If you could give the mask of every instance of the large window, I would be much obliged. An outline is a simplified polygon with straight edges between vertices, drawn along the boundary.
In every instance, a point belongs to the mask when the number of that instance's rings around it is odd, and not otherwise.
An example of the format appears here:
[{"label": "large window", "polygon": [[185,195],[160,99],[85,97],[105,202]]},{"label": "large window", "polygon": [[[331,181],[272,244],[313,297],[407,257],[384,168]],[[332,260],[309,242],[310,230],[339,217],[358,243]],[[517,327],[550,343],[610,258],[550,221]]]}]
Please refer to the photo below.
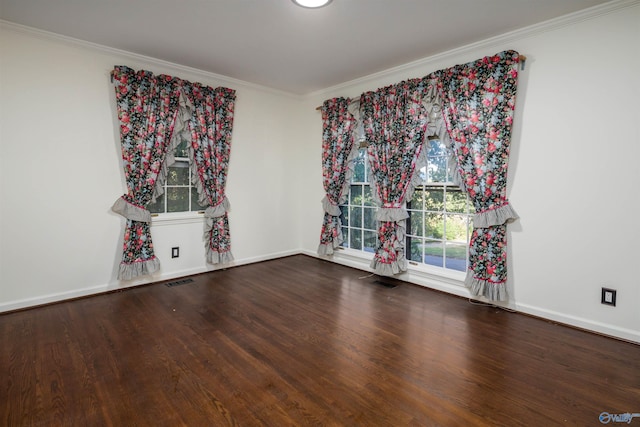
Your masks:
[{"label": "large window", "polygon": [[342,246],[358,250],[374,253],[377,245],[377,228],[375,218],[375,213],[376,207],[373,200],[369,183],[369,172],[368,163],[366,160],[366,148],[360,148],[359,154],[354,163],[354,173],[352,179],[348,198],[345,204],[340,206],[341,210],[342,230],[344,240]]},{"label": "large window", "polygon": [[198,197],[196,187],[191,183],[191,168],[188,156],[186,141],[184,141],[176,148],[175,157],[175,162],[168,170],[167,178],[165,182],[163,194],[157,198],[155,203],[150,203],[146,208],[153,214],[158,214],[184,212],[197,212],[204,209],[197,203]]},{"label": "large window", "polygon": [[[427,144],[427,166],[420,170],[422,184],[416,188],[411,199],[407,201],[407,210],[410,216],[407,220],[406,257],[412,265],[429,265],[452,270],[467,271],[467,253],[472,229],[473,207],[468,198],[452,180],[447,166],[448,158],[446,147],[438,140],[429,140]],[[347,202],[341,206],[344,241],[342,247],[374,253],[377,242],[377,236],[375,216],[375,206],[372,200],[368,166],[366,159],[366,148],[361,148],[356,162]]]}]

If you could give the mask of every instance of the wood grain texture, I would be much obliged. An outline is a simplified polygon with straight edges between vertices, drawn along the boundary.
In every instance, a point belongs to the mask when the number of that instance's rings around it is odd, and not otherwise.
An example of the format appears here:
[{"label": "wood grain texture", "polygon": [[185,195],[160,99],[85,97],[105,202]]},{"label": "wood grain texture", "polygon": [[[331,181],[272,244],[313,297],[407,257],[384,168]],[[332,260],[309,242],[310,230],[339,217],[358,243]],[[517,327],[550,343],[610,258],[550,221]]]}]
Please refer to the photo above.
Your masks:
[{"label": "wood grain texture", "polygon": [[194,276],[194,282],[169,288],[161,283],[38,308],[0,315],[0,426],[506,426],[600,425],[599,413],[640,412],[640,346],[486,306],[472,305],[466,300],[402,282],[395,288],[386,288],[357,270],[301,255]]}]

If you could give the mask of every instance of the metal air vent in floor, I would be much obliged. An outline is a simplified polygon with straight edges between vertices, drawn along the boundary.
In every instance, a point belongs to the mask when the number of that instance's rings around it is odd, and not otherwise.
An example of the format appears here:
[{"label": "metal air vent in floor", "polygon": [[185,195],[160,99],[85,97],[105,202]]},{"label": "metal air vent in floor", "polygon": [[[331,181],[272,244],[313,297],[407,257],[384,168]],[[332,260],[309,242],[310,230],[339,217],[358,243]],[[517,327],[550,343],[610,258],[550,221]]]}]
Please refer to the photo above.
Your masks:
[{"label": "metal air vent in floor", "polygon": [[372,282],[378,285],[381,285],[385,287],[393,289],[399,285],[399,282],[396,280],[382,277],[377,279],[376,279]]},{"label": "metal air vent in floor", "polygon": [[193,282],[193,279],[188,278],[186,279],[182,279],[169,282],[165,283],[166,286],[170,287],[177,286]]}]

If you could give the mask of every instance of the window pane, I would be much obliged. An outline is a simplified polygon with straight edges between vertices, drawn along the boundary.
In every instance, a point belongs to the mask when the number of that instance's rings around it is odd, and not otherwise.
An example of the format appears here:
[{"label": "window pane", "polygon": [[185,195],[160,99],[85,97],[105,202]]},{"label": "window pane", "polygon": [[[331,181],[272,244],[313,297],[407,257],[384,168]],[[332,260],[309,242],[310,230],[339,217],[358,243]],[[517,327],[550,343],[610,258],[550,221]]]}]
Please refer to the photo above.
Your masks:
[{"label": "window pane", "polygon": [[204,210],[205,208],[201,206],[198,202],[198,195],[197,190],[195,187],[191,187],[191,211],[195,211],[195,212]]},{"label": "window pane", "polygon": [[410,234],[414,236],[424,236],[424,228],[423,230],[424,222],[424,215],[422,211],[409,210],[408,212],[411,217],[408,219],[410,228]]},{"label": "window pane", "polygon": [[356,183],[357,182],[366,182],[365,169],[365,157],[364,155],[365,151],[361,149],[358,156],[354,160],[354,173],[352,177],[352,182]]},{"label": "window pane", "polygon": [[355,228],[362,228],[362,208],[360,207],[350,207],[349,212],[350,223],[350,227]]},{"label": "window pane", "polygon": [[467,256],[467,248],[466,244],[458,244],[446,243],[446,255],[445,268],[452,269],[460,271],[465,271],[467,268],[466,264]]},{"label": "window pane", "polygon": [[163,195],[158,196],[155,203],[150,202],[147,206],[147,210],[151,213],[164,213],[165,211],[165,207],[164,202],[165,198],[165,194],[161,194]]},{"label": "window pane", "polygon": [[454,191],[448,190],[446,196],[446,210],[449,212],[453,212],[466,213],[467,205],[467,198],[465,194],[461,191]]},{"label": "window pane", "polygon": [[463,242],[467,242],[468,224],[467,215],[446,215],[446,240],[450,241]]},{"label": "window pane", "polygon": [[431,190],[425,191],[425,210],[430,211],[435,211],[440,212],[444,210],[444,189],[435,189]]},{"label": "window pane", "polygon": [[428,167],[424,166],[419,170],[419,175],[422,182],[425,183],[426,183],[427,179],[427,168]]},{"label": "window pane", "polygon": [[410,208],[416,210],[422,210],[423,208],[423,204],[425,196],[424,192],[422,188],[417,188],[414,192],[410,201]]},{"label": "window pane", "polygon": [[427,178],[427,182],[448,182],[447,169],[447,157],[431,157],[428,159]]},{"label": "window pane", "polygon": [[172,166],[168,168],[167,185],[189,185],[189,168],[187,162],[180,161],[176,161]]},{"label": "window pane", "polygon": [[176,147],[175,156],[176,157],[181,157],[188,158],[188,149],[187,140],[183,139],[180,144]]},{"label": "window pane", "polygon": [[424,240],[419,238],[411,237],[407,237],[407,247],[409,250],[409,258],[410,260],[422,263],[423,261],[423,254]]},{"label": "window pane", "polygon": [[446,182],[450,181],[448,174],[448,160],[449,156],[445,145],[439,140],[429,140],[428,145],[428,150],[427,154],[428,158],[427,175],[427,182]]},{"label": "window pane", "polygon": [[364,224],[363,228],[371,230],[376,230],[375,209],[373,208],[363,208],[364,210]]},{"label": "window pane", "polygon": [[362,205],[362,186],[360,185],[351,185],[350,190],[350,204],[353,205],[358,205],[358,206]]},{"label": "window pane", "polygon": [[372,190],[370,185],[365,185],[364,188],[364,205],[367,206],[375,206],[374,202],[373,201]]},{"label": "window pane", "polygon": [[167,212],[180,212],[189,211],[189,187],[170,187],[166,189],[167,195]]},{"label": "window pane", "polygon": [[349,247],[349,229],[346,227],[342,227],[343,241],[341,245],[343,247]]},{"label": "window pane", "polygon": [[364,251],[374,253],[377,246],[377,240],[376,242],[377,233],[372,231],[364,231]]},{"label": "window pane", "polygon": [[428,152],[427,154],[429,157],[446,156],[447,152],[445,144],[438,139],[429,139],[428,142]]},{"label": "window pane", "polygon": [[360,250],[362,250],[362,232],[361,230],[357,230],[351,229],[350,232],[350,238],[349,240],[350,244],[350,248]]},{"label": "window pane", "polygon": [[345,226],[349,226],[349,209],[347,205],[340,205],[341,215],[340,219],[341,219],[343,225]]},{"label": "window pane", "polygon": [[425,254],[424,259],[424,263],[427,264],[442,267],[444,266],[443,247],[441,242],[433,241],[426,241],[424,246]]},{"label": "window pane", "polygon": [[442,239],[444,232],[444,216],[441,214],[426,213],[425,216],[425,222],[424,226],[425,230],[425,237],[430,237],[436,239]]},{"label": "window pane", "polygon": [[470,215],[471,214],[475,214],[476,212],[474,204],[469,200],[468,205]]}]

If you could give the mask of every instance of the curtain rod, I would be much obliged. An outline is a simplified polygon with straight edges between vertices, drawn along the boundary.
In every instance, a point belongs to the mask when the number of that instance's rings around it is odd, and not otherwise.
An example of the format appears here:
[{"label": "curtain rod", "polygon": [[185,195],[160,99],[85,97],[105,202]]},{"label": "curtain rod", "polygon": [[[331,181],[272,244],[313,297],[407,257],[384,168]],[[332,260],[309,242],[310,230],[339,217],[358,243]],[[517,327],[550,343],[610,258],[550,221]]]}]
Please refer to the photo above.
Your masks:
[{"label": "curtain rod", "polygon": [[[524,70],[524,65],[527,59],[525,55],[519,55],[519,61],[521,64],[521,69]],[[354,99],[356,100],[353,100],[349,103],[350,105],[354,103],[359,101],[359,99]],[[322,106],[319,106],[315,108],[315,110],[320,111],[322,108]]]}]

